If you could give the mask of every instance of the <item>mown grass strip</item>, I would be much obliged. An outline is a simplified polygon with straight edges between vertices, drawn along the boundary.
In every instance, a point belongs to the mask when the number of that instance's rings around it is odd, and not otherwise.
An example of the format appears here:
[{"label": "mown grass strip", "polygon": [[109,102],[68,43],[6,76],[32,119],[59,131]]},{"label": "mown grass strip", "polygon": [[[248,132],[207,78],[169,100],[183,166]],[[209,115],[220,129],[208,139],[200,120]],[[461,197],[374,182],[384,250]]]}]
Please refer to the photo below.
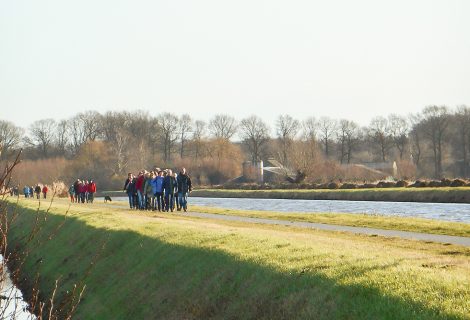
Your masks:
[{"label": "mown grass strip", "polygon": [[322,213],[292,213],[280,212],[230,209],[202,206],[191,206],[192,211],[207,213],[229,215],[247,217],[273,219],[292,221],[310,222],[360,227],[364,227],[425,233],[448,235],[470,237],[470,224],[466,223],[449,222],[436,220],[404,217],[394,217],[378,215],[362,214]]}]

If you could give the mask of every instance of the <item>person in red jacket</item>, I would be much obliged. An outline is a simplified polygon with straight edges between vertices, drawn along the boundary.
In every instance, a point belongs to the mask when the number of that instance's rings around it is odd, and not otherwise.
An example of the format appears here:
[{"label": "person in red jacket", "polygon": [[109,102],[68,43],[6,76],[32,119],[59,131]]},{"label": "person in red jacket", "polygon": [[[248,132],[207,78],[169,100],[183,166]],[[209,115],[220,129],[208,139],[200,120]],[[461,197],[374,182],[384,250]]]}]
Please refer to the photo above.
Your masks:
[{"label": "person in red jacket", "polygon": [[138,199],[138,208],[142,210],[145,208],[144,205],[144,194],[143,189],[144,185],[145,177],[144,178],[145,171],[140,171],[136,181],[136,187]]},{"label": "person in red jacket", "polygon": [[86,191],[86,186],[85,181],[81,181],[79,185],[79,191],[80,195],[79,202],[84,203],[85,201]]},{"label": "person in red jacket", "polygon": [[43,197],[45,200],[47,195],[48,189],[48,188],[45,184],[42,189]]},{"label": "person in red jacket", "polygon": [[96,185],[94,181],[92,180],[90,180],[90,183],[88,185],[88,202],[93,203],[94,198],[94,194],[96,191]]}]

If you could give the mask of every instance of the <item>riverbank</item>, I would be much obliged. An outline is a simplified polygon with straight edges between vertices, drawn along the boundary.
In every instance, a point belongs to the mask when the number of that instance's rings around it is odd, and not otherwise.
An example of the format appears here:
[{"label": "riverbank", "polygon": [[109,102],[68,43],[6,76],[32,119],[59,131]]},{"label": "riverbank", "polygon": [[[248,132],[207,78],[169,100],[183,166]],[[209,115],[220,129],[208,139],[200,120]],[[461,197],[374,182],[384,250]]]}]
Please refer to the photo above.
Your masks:
[{"label": "riverbank", "polygon": [[[52,204],[48,214],[34,241],[28,242],[26,237],[37,223],[36,201],[19,200],[20,213],[9,235],[10,243],[30,252],[24,267],[24,273],[30,275],[41,273],[40,289],[47,294],[52,292],[55,279],[60,278],[58,297],[85,276],[87,287],[85,295],[77,310],[76,318],[125,319],[168,318],[172,319],[239,318],[269,318],[364,319],[466,319],[470,313],[470,250],[459,246],[322,231],[185,217],[178,214],[157,214],[133,211],[123,208],[75,204],[69,209],[66,201],[58,200]],[[93,262],[93,266],[88,274],[89,265]]]},{"label": "riverbank", "polygon": [[470,203],[470,188],[466,187],[441,187],[437,188],[385,188],[326,190],[311,189],[303,190],[295,189],[287,190],[283,189],[271,190],[250,190],[228,189],[200,189],[192,191],[191,196],[196,197],[231,198],[249,198],[272,199],[292,199],[315,200],[338,200],[361,201],[382,201],[405,202],[453,203]]}]

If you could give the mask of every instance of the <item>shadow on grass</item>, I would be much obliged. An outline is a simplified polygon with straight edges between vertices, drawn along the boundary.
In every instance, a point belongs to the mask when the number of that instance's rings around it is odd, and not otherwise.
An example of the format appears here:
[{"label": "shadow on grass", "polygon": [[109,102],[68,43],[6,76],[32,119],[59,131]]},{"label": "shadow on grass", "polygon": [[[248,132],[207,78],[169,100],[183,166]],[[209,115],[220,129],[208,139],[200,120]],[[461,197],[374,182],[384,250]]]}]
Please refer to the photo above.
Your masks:
[{"label": "shadow on grass", "polygon": [[[75,218],[69,218],[54,238],[48,241],[49,235],[64,221],[62,216],[50,215],[35,240],[24,246],[34,224],[36,214],[34,210],[22,209],[15,225],[11,228],[9,236],[10,244],[16,245],[16,252],[27,249],[30,253],[22,273],[33,278],[37,271],[41,276],[41,290],[47,294],[52,291],[55,279],[61,278],[58,295],[62,296],[85,275],[96,254],[100,252],[99,257],[86,279],[87,289],[75,316],[79,319],[311,319],[459,319],[414,302],[388,296],[374,288],[355,285],[340,285],[336,282],[312,271],[287,274],[255,262],[243,261],[222,251],[175,245],[130,231],[113,231],[95,228]],[[371,270],[354,269],[358,275]]]}]

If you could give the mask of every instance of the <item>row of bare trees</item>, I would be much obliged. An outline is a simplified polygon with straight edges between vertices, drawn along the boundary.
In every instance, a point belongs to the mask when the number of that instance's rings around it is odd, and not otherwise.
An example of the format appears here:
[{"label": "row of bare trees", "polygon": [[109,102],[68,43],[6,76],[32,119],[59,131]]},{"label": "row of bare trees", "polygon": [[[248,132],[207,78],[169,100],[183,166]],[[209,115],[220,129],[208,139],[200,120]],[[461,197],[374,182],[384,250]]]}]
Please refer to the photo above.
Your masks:
[{"label": "row of bare trees", "polygon": [[80,113],[67,120],[44,119],[34,122],[26,131],[7,121],[0,121],[0,137],[4,158],[10,152],[23,147],[27,158],[65,157],[73,160],[80,152],[84,152],[84,146],[95,141],[103,142],[110,159],[109,165],[113,173],[120,175],[133,167],[144,167],[157,160],[170,165],[176,160],[186,159],[196,163],[209,158],[220,163],[229,156],[238,161],[248,160],[256,161],[272,157],[294,169],[305,169],[319,161],[336,161],[341,164],[373,162],[408,161],[417,167],[417,175],[433,177],[469,175],[470,143],[470,107],[462,106],[452,109],[445,106],[427,106],[419,113],[407,116],[392,114],[386,117],[374,117],[366,127],[346,119],[333,119],[327,117],[296,119],[286,114],[280,115],[272,128],[261,118],[255,115],[239,120],[225,114],[218,114],[207,121],[193,119],[187,114],[162,113],[154,117],[143,111],[125,112],[108,112],[101,114],[95,111]]}]

